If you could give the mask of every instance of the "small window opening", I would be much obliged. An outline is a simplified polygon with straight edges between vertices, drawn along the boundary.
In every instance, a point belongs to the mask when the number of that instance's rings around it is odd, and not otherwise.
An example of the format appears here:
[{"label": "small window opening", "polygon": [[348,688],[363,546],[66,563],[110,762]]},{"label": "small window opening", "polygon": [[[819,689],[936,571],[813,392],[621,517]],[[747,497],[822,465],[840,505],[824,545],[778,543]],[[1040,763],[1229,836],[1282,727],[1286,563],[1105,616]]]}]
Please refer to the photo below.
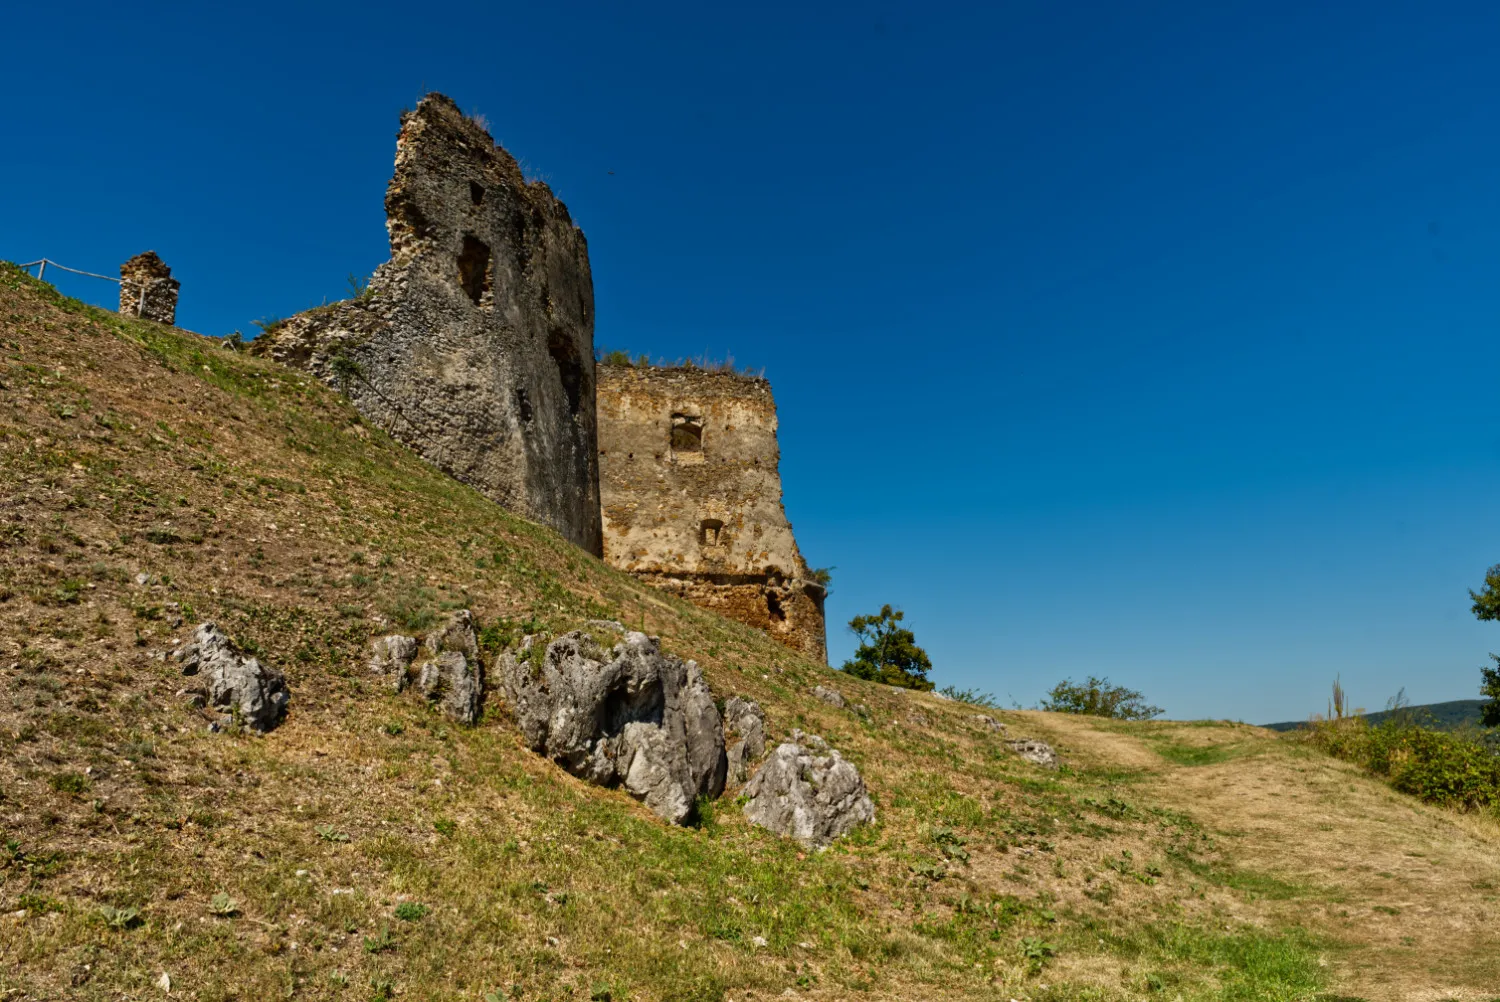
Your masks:
[{"label": "small window opening", "polygon": [[700,417],[678,413],[673,413],[670,440],[672,450],[676,452],[700,452],[702,448],[702,425]]},{"label": "small window opening", "polygon": [[484,190],[483,186],[476,182],[469,182],[470,195],[472,204],[476,206],[481,205],[484,195]]},{"label": "small window opening", "polygon": [[700,524],[700,546],[718,546],[727,541],[724,537],[724,523],[716,519],[705,519]]},{"label": "small window opening", "polygon": [[402,198],[393,205],[392,217],[399,220],[401,228],[405,230],[407,235],[419,238],[429,236],[432,231],[432,227],[419,207],[413,202],[406,198]]},{"label": "small window opening", "polygon": [[572,339],[562,331],[554,331],[549,335],[548,350],[558,368],[560,380],[568,401],[570,413],[576,415],[581,408],[584,373],[579,353]]},{"label": "small window opening", "polygon": [[533,415],[533,409],[528,397],[526,390],[518,387],[515,391],[515,397],[517,409],[521,420],[525,423],[529,423],[532,419]]},{"label": "small window opening", "polygon": [[471,235],[465,235],[458,261],[460,283],[474,304],[479,305],[484,294],[490,290],[489,260],[490,251],[487,245]]},{"label": "small window opening", "polygon": [[774,623],[784,623],[786,620],[786,615],[779,598],[776,594],[768,592],[766,597],[768,614],[770,620]]}]

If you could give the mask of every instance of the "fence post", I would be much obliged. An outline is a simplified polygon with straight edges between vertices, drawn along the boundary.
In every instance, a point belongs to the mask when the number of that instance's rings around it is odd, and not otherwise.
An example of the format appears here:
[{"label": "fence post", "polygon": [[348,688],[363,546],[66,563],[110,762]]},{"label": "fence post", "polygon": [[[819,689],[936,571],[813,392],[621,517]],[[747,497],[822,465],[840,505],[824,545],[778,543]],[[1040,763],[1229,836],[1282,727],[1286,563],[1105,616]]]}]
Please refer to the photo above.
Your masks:
[{"label": "fence post", "polygon": [[44,257],[39,263],[38,279],[41,280],[44,278],[45,269],[47,261]]}]

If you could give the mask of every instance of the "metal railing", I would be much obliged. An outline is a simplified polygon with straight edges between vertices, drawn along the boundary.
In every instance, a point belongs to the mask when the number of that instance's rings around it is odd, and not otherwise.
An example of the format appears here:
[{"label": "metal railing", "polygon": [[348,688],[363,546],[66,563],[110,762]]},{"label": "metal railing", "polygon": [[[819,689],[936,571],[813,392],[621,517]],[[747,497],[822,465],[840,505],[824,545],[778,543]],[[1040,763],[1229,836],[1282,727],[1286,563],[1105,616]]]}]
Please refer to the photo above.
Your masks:
[{"label": "metal railing", "polygon": [[38,270],[37,278],[43,281],[46,269],[49,265],[56,269],[78,275],[110,281],[122,286],[136,286],[140,289],[137,305],[137,315],[143,312],[148,285],[144,283],[93,273],[71,268],[49,259],[44,258],[28,263],[23,263],[18,265],[24,272],[35,266]]}]

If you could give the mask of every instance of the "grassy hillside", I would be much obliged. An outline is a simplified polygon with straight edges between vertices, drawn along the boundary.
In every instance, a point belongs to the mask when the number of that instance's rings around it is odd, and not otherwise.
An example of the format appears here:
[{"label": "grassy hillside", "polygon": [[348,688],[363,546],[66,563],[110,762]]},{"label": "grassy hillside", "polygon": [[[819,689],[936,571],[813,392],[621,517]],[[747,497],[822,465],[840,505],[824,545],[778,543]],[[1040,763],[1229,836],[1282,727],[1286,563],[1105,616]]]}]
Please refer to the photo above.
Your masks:
[{"label": "grassy hillside", "polygon": [[[974,708],[838,677],[751,631],[646,589],[421,464],[318,384],[195,335],[89,309],[6,267],[0,280],[0,1000],[189,998],[404,999],[1489,999],[1500,995],[1500,841],[1494,823],[1417,805],[1347,765],[1257,728],[1226,723],[1129,725],[1028,712],[998,713],[1012,735],[1052,741],[1068,764],[1059,774],[1025,764],[972,718]],[[473,608],[492,651],[528,630],[562,631],[593,617],[614,617],[661,635],[666,649],[701,661],[717,694],[761,700],[775,737],[798,727],[821,733],[864,771],[879,822],[820,855],[745,824],[730,794],[697,828],[671,829],[623,794],[587,786],[524,750],[494,693],[482,724],[464,729],[361,678],[367,638],[394,628],[417,630],[456,607]],[[207,618],[286,672],[294,694],[288,721],[268,736],[208,733],[206,717],[173,695],[183,683],[165,652]],[[869,718],[809,699],[815,683],[836,684]]]},{"label": "grassy hillside", "polygon": [[[1458,700],[1410,706],[1397,711],[1378,711],[1363,715],[1372,726],[1377,726],[1396,713],[1404,714],[1434,729],[1448,731],[1481,725],[1481,710],[1484,700]],[[1267,729],[1284,732],[1307,728],[1309,721],[1288,721],[1264,725]]]}]

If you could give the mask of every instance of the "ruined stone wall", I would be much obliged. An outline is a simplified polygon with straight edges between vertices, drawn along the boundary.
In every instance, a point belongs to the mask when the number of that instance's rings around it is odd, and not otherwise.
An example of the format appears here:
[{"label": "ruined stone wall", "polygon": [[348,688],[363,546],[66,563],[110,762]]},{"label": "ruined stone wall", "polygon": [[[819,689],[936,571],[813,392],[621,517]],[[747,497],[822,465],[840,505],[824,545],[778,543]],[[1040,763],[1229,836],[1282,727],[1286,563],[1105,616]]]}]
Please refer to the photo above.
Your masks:
[{"label": "ruined stone wall", "polygon": [[256,339],[251,350],[308,369],[345,392],[360,412],[444,471],[510,509],[557,530],[590,553],[601,554],[593,348],[593,293],[585,237],[545,183],[525,181],[514,158],[444,95],[429,94],[400,122],[394,174],[385,197],[391,259],[377,270],[365,295],[298,315]]},{"label": "ruined stone wall", "polygon": [[178,280],[172,278],[170,269],[154,251],[147,251],[131,258],[121,266],[120,313],[126,316],[140,317],[171,325],[175,323],[175,314],[180,286]]},{"label": "ruined stone wall", "polygon": [[775,403],[767,380],[698,369],[600,365],[598,372],[599,457],[605,561],[713,611],[764,630],[789,647],[826,662],[823,588],[811,581],[782,506]]}]

